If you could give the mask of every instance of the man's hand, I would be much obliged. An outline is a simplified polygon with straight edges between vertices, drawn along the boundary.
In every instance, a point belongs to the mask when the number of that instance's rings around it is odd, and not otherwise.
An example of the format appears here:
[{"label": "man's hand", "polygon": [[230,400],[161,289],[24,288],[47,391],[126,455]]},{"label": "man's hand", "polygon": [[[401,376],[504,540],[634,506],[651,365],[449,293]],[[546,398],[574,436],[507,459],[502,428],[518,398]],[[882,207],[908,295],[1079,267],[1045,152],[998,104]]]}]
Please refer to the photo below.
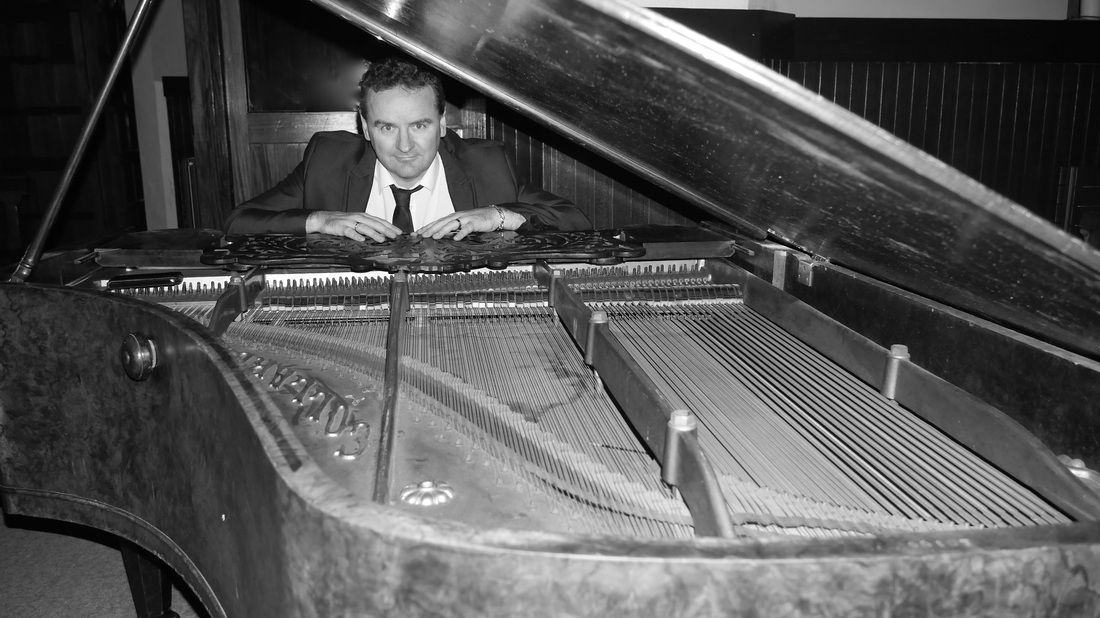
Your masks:
[{"label": "man's hand", "polygon": [[489,207],[452,213],[434,221],[417,230],[415,233],[426,238],[441,239],[454,231],[454,240],[461,240],[473,232],[484,232],[502,230],[516,230],[526,222],[526,218],[519,214],[500,207]]},{"label": "man's hand", "polygon": [[363,241],[369,238],[376,242],[381,242],[398,237],[402,233],[400,229],[383,219],[362,213],[351,213],[335,211],[314,211],[309,214],[306,223],[306,233],[320,233],[345,237],[358,241]]}]

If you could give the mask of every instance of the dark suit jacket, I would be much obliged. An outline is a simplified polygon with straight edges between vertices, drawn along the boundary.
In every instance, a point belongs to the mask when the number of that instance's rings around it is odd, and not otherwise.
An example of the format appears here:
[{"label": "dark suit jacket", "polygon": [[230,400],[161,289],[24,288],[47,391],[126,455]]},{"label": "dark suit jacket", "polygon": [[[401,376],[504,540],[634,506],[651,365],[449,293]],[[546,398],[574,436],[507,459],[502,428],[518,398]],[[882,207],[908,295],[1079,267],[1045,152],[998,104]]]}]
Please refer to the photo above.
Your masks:
[{"label": "dark suit jacket", "polygon": [[[376,159],[373,149],[363,137],[349,132],[319,132],[311,138],[300,164],[284,179],[271,189],[235,208],[224,226],[230,234],[271,233],[304,234],[306,220],[311,210],[363,212],[371,190]],[[453,206],[458,211],[497,205],[525,216],[529,220],[522,229],[578,230],[591,228],[589,221],[571,202],[543,190],[520,184],[502,143],[485,140],[462,139],[449,130],[439,149]]]}]

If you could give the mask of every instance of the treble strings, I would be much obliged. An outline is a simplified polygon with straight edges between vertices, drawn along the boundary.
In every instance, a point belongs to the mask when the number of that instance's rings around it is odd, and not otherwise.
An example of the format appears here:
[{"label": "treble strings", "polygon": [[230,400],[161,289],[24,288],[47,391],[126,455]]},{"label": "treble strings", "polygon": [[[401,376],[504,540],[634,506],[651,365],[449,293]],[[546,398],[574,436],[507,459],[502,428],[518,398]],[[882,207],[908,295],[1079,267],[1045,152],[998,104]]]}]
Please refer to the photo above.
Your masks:
[{"label": "treble strings", "polygon": [[[1037,496],[921,420],[885,398],[743,304],[726,302],[689,306],[608,305],[602,308],[612,314],[612,328],[664,383],[672,396],[681,400],[699,416],[702,440],[721,474],[787,495],[801,497],[826,505],[914,520],[968,526],[1005,526],[1061,522],[1065,518]],[[790,505],[774,505],[781,512]]]}]

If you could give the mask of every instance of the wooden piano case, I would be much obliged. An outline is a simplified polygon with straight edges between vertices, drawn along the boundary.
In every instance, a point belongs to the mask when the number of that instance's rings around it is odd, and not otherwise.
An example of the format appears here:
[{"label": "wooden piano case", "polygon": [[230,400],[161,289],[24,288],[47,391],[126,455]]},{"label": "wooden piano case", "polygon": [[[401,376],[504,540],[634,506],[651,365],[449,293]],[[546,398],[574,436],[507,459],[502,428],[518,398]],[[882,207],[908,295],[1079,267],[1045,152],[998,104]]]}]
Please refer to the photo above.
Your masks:
[{"label": "wooden piano case", "polygon": [[[214,616],[503,615],[1072,615],[1096,613],[1099,532],[1094,484],[1100,288],[1100,255],[985,188],[709,40],[627,3],[551,0],[494,6],[422,0],[387,13],[387,3],[317,0],[343,19],[505,101],[675,198],[742,231],[711,256],[703,243],[663,253],[661,233],[641,243],[660,260],[628,274],[547,262],[518,275],[444,275],[441,283],[464,313],[492,309],[491,328],[512,329],[509,315],[565,338],[535,385],[561,386],[545,409],[528,409],[478,382],[456,378],[466,361],[439,371],[413,353],[389,354],[405,341],[430,346],[445,340],[431,328],[465,324],[430,280],[421,293],[405,271],[379,281],[329,264],[310,274],[227,267],[213,288],[179,286],[164,268],[200,278],[194,245],[140,252],[143,266],[104,249],[80,268],[66,255],[41,269],[40,282],[0,284],[0,496],[6,511],[92,525],[145,547],[183,577]],[[915,517],[930,529],[867,523],[844,508],[809,516],[783,510],[803,499],[717,469],[758,446],[756,463],[780,460],[778,445],[750,440],[732,449],[698,412],[676,399],[718,392],[733,380],[762,387],[806,356],[886,413],[913,412],[905,423],[927,436],[950,437],[973,470],[991,470],[1043,511],[1030,523],[1008,526]],[[596,450],[646,460],[654,493],[679,506],[647,519],[674,533],[664,536],[593,529],[574,531],[555,508],[564,504],[638,517],[637,493],[572,451],[550,453],[612,480],[607,504],[573,483],[539,484],[551,477],[524,460],[479,472],[496,455],[468,446],[465,420],[419,412],[427,383],[445,384],[447,406],[476,399],[506,433],[544,436],[558,401],[606,401],[637,435],[631,446]],[[442,518],[370,483],[382,460],[353,454],[384,451],[384,421],[366,410],[389,396],[374,375],[393,363],[426,380],[397,386],[396,470],[431,470],[432,460],[408,445],[458,453],[441,465],[459,477],[455,495],[487,495]],[[674,397],[654,382],[654,371],[695,364],[703,355],[641,357],[644,343],[708,341],[711,293],[723,311],[769,331],[801,352],[787,357],[768,346],[726,342]],[[195,99],[218,116],[195,123],[208,147],[213,126],[229,126],[230,143],[247,143],[245,115],[226,108],[226,79]],[[950,485],[984,512],[985,475],[946,477],[938,465],[918,465],[908,479],[937,496]],[[854,436],[874,452],[899,434],[840,423],[828,433],[802,435],[823,446],[823,468],[853,450],[821,436]],[[228,148],[204,161],[208,190],[226,196],[248,175]],[[220,33],[240,15],[192,2],[188,17],[222,49]],[[486,369],[524,369],[520,359],[495,352],[534,337],[504,337],[491,329],[471,341],[490,340]],[[625,344],[630,319],[604,297],[652,306],[658,316]],[[126,295],[108,290],[127,267],[163,282]],[[800,410],[794,398],[832,392],[830,382],[802,382],[775,410]],[[775,372],[741,373],[741,352],[773,356]],[[731,405],[713,418],[740,432],[751,406]],[[893,464],[861,454],[863,477],[885,476]],[[770,513],[742,510],[745,496],[784,507]],[[498,291],[512,277],[524,280],[522,294]],[[334,318],[349,330],[310,330]],[[525,439],[534,452],[548,452],[547,441]],[[915,492],[902,492],[896,501],[917,503]],[[394,322],[409,338],[388,336]],[[824,416],[799,417],[823,428]],[[780,538],[793,530],[815,538]],[[574,425],[598,425],[583,414]]]}]

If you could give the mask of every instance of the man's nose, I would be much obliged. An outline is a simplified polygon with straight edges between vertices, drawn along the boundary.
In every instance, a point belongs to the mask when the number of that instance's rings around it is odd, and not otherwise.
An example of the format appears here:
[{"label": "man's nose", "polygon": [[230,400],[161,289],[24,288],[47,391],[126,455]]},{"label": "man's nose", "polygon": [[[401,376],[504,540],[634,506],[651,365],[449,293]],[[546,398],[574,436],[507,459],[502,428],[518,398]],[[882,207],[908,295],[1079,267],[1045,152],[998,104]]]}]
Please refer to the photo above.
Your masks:
[{"label": "man's nose", "polygon": [[409,132],[406,128],[398,131],[398,135],[397,148],[403,152],[408,152],[414,147],[413,141]]}]

